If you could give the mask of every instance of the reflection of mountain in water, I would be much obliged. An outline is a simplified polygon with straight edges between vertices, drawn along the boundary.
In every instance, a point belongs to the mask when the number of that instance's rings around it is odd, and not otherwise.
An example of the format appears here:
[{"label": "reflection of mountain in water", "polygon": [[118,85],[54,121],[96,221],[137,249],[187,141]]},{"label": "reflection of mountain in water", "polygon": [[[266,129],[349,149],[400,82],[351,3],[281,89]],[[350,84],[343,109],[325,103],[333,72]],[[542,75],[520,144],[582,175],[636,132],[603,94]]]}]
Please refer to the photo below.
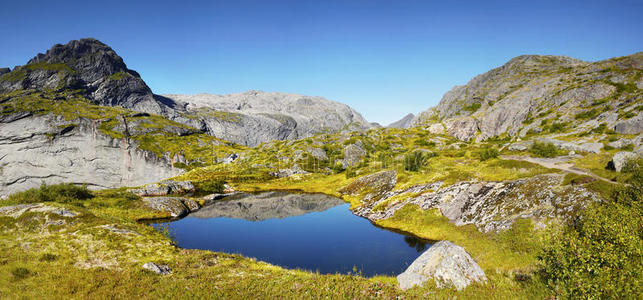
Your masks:
[{"label": "reflection of mountain in water", "polygon": [[303,215],[310,212],[320,212],[345,203],[344,201],[338,198],[322,194],[297,194],[282,192],[266,192],[254,195],[244,193],[224,198],[200,209],[200,210],[190,214],[189,217],[206,218],[211,218],[224,217],[257,221],[269,219]]}]

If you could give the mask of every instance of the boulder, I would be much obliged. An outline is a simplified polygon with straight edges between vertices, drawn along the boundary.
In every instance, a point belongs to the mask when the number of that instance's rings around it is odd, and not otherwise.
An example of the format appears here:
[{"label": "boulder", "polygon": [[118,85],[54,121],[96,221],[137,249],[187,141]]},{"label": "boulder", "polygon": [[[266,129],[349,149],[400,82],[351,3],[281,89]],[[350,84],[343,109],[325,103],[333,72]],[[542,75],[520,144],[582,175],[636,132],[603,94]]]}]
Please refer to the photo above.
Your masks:
[{"label": "boulder", "polygon": [[614,155],[610,164],[617,172],[621,172],[623,167],[624,167],[628,160],[635,159],[640,156],[639,155],[633,152],[621,151],[622,152],[618,152]]},{"label": "boulder", "polygon": [[151,197],[147,198],[143,198],[144,203],[149,207],[160,212],[168,213],[170,217],[175,218],[179,218],[184,216],[191,212],[199,209],[200,207],[199,203],[191,199],[178,197]]},{"label": "boulder", "polygon": [[416,285],[421,285],[429,279],[433,279],[438,287],[447,287],[454,286],[458,291],[475,282],[486,282],[487,278],[485,274],[478,264],[473,259],[463,248],[448,241],[440,241],[432,246],[421,255],[401,274],[396,277],[398,281],[401,289],[406,290]]},{"label": "boulder", "polygon": [[384,171],[361,177],[355,180],[350,184],[340,190],[340,193],[352,195],[365,194],[362,200],[363,202],[368,203],[377,200],[393,189],[396,183],[397,175],[396,171],[392,170],[390,171]]},{"label": "boulder", "polygon": [[428,131],[433,134],[443,134],[445,133],[445,129],[443,125],[439,123],[435,123],[437,124],[433,124],[428,127]]},{"label": "boulder", "polygon": [[284,169],[280,169],[276,172],[274,172],[270,173],[271,176],[279,178],[289,177],[293,175],[300,174],[306,174],[310,173],[302,169],[301,168],[297,163],[293,167]]},{"label": "boulder", "polygon": [[146,185],[142,187],[129,190],[133,193],[139,196],[163,196],[171,194],[180,194],[194,192],[195,190],[194,184],[190,181],[180,181],[166,180],[158,183],[150,184]]},{"label": "boulder", "polygon": [[614,130],[619,133],[624,134],[638,134],[643,133],[643,113],[639,113],[638,115],[632,118],[627,120],[621,121],[615,124]]},{"label": "boulder", "polygon": [[157,274],[162,275],[166,275],[171,273],[171,269],[169,266],[165,265],[160,265],[150,262],[143,264],[143,269],[145,269]]},{"label": "boulder", "polygon": [[356,144],[352,144],[347,146],[344,150],[344,158],[342,162],[344,168],[357,165],[361,162],[362,158],[366,155],[366,152],[360,145]]},{"label": "boulder", "polygon": [[326,153],[323,149],[314,147],[309,147],[307,150],[310,154],[313,157],[319,160],[324,161],[328,160],[328,157]]}]

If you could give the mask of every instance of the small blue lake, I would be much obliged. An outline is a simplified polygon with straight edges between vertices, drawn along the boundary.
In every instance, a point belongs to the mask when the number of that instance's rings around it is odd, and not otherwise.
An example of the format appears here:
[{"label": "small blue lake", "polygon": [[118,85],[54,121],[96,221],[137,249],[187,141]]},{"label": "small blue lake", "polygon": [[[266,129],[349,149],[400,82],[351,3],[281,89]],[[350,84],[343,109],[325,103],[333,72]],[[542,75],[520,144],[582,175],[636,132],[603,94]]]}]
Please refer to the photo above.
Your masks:
[{"label": "small blue lake", "polygon": [[353,215],[349,209],[349,205],[337,198],[319,194],[299,194],[279,192],[271,192],[259,194],[242,194],[224,198],[206,206],[182,219],[170,222],[152,224],[156,228],[167,228],[179,246],[183,248],[198,249],[240,254],[287,268],[296,268],[319,272],[325,274],[341,273],[345,274],[353,272],[354,268],[364,276],[383,275],[396,275],[404,271],[431,244],[415,237],[379,228],[366,219]]}]

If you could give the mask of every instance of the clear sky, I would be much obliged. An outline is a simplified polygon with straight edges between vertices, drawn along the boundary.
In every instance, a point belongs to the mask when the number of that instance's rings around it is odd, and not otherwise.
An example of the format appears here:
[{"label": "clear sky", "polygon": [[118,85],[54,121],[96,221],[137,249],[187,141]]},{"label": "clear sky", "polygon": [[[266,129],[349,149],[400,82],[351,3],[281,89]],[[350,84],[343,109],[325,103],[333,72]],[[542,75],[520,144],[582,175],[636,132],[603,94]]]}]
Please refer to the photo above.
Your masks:
[{"label": "clear sky", "polygon": [[250,90],[279,91],[321,96],[351,105],[369,120],[385,125],[411,112],[417,113],[437,104],[443,94],[455,85],[464,84],[474,76],[501,65],[513,57],[523,54],[545,54],[564,55],[591,61],[643,51],[643,1],[388,1],[368,0],[358,1],[308,0],[152,1],[20,1],[0,0],[0,67],[22,65],[39,52],[44,52],[54,44],[84,37],[94,37],[108,44],[122,56],[129,68],[137,70],[155,93],[232,93]]}]

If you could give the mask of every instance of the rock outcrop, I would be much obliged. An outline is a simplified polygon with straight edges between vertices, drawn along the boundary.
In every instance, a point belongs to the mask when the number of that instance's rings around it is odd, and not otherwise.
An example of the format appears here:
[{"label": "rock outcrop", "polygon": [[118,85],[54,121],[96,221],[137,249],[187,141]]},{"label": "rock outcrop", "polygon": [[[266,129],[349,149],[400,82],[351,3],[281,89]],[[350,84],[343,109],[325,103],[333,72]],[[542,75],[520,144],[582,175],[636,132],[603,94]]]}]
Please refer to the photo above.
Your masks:
[{"label": "rock outcrop", "polygon": [[[446,217],[457,226],[473,224],[482,232],[496,232],[508,229],[516,220],[528,218],[538,221],[546,220],[552,218],[565,218],[572,217],[589,203],[599,200],[595,194],[589,191],[582,186],[562,186],[563,175],[540,175],[534,177],[510,181],[494,182],[459,182],[442,188],[442,182],[437,182],[415,186],[401,191],[390,191],[380,195],[375,202],[367,198],[362,201],[363,205],[355,209],[354,213],[374,221],[389,218],[398,210],[408,204],[417,205],[424,210],[437,209]],[[400,202],[390,201],[394,197],[403,194],[411,196]]]},{"label": "rock outcrop", "polygon": [[440,241],[432,246],[427,250],[410,265],[405,272],[397,276],[397,279],[401,289],[406,290],[416,285],[421,285],[428,280],[433,279],[438,287],[455,287],[458,291],[475,282],[483,283],[487,281],[487,277],[481,268],[463,248],[448,241]]},{"label": "rock outcrop", "polygon": [[[643,134],[643,113],[640,109],[640,104],[643,100],[643,92],[640,87],[640,73],[643,68],[643,51],[632,55],[592,63],[562,56],[525,55],[514,58],[504,65],[477,76],[463,86],[457,86],[445,94],[438,105],[420,114],[412,120],[412,126],[421,126],[428,129],[435,124],[445,124],[447,133],[459,139],[467,141],[474,138],[479,141],[502,135],[521,137],[531,132],[544,133],[557,132],[562,129],[578,133],[587,132],[605,123],[606,128],[625,134]],[[620,114],[613,113],[619,109]],[[553,128],[554,123],[560,123]]]},{"label": "rock outcrop", "polygon": [[362,202],[369,203],[380,199],[387,193],[393,189],[397,181],[397,171],[383,171],[358,178],[345,187],[340,190],[340,193],[351,195],[363,195]]},{"label": "rock outcrop", "polygon": [[91,120],[80,118],[71,123],[63,118],[54,114],[36,115],[29,113],[17,113],[0,118],[0,197],[14,192],[40,186],[44,182],[50,184],[64,182],[87,184],[90,189],[113,188],[123,186],[134,186],[154,182],[181,174],[182,170],[173,168],[170,161],[165,158],[137,148],[132,142],[125,138],[115,138],[102,134],[98,129],[98,123]]},{"label": "rock outcrop", "polygon": [[617,172],[621,172],[623,168],[628,162],[637,158],[643,157],[643,154],[639,154],[632,152],[622,151],[615,153],[610,164]]},{"label": "rock outcrop", "polygon": [[131,189],[129,191],[139,196],[165,196],[171,194],[181,194],[194,192],[195,188],[194,184],[190,181],[181,181],[165,180],[157,183],[149,184],[145,185],[139,188]]},{"label": "rock outcrop", "polygon": [[146,198],[143,198],[143,202],[150,208],[163,213],[167,213],[169,217],[174,218],[179,218],[183,217],[189,213],[200,209],[200,204],[194,200],[188,198],[178,197],[150,197]]}]

